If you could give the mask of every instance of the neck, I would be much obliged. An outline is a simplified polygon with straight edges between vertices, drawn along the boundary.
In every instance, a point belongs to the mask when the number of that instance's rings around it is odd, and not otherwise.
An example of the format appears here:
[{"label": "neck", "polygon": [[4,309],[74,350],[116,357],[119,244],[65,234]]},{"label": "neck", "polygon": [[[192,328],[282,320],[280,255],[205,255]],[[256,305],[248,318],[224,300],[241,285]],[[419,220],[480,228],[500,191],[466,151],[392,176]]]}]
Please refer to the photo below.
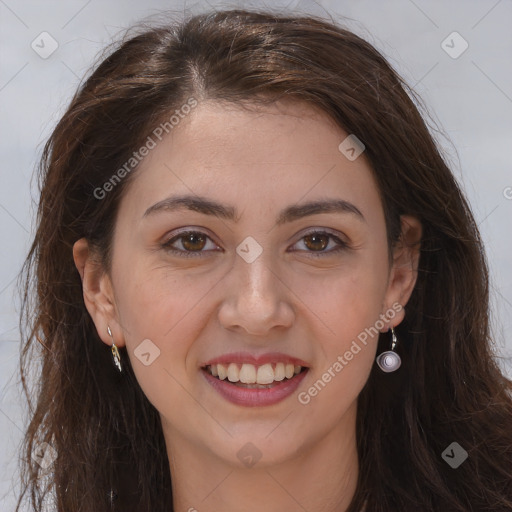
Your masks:
[{"label": "neck", "polygon": [[359,468],[355,432],[356,404],[352,405],[335,429],[305,446],[304,442],[298,451],[276,464],[256,464],[250,468],[243,468],[228,459],[231,454],[222,458],[198,443],[184,437],[164,423],[164,433],[170,465],[174,502],[174,512],[238,512],[242,509],[246,512],[280,512],[284,510],[291,512],[303,512],[308,509],[317,512],[345,512],[356,490]]}]

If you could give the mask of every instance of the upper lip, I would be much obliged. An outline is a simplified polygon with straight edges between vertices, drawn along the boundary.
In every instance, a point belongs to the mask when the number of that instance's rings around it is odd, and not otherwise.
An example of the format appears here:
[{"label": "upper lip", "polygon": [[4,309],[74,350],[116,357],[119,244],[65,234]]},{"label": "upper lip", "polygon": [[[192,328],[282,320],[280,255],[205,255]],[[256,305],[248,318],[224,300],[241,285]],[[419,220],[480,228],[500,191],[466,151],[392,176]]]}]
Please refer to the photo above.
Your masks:
[{"label": "upper lip", "polygon": [[200,366],[203,367],[215,364],[225,364],[234,363],[243,364],[245,363],[260,366],[269,363],[277,363],[281,362],[285,364],[289,363],[297,366],[308,367],[308,364],[302,360],[286,354],[276,352],[270,353],[266,353],[257,355],[245,352],[238,352],[234,353],[224,354],[207,361]]}]

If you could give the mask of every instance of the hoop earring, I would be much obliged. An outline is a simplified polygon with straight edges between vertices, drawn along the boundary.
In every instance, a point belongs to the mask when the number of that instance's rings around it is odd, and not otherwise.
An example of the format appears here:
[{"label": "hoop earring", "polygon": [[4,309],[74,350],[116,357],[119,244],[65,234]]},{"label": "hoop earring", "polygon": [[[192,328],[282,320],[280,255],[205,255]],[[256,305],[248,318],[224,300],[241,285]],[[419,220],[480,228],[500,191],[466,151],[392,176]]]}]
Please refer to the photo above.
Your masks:
[{"label": "hoop earring", "polygon": [[391,327],[392,342],[391,346],[391,350],[381,353],[376,359],[377,364],[381,370],[387,373],[395,371],[401,366],[401,358],[394,350],[397,343],[397,338],[393,327]]},{"label": "hoop earring", "polygon": [[122,372],[121,361],[119,352],[117,347],[114,342],[113,336],[111,330],[109,326],[107,326],[107,331],[112,340],[112,345],[111,349],[114,363],[120,372]]}]

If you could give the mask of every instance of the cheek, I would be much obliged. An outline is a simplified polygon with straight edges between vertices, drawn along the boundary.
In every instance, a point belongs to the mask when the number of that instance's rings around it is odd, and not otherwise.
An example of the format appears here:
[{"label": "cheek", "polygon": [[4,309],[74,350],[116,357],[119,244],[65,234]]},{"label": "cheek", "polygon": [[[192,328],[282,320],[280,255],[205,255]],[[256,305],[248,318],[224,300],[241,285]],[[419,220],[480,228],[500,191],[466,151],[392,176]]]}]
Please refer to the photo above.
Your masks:
[{"label": "cheek", "polygon": [[294,281],[294,294],[301,298],[310,311],[318,316],[336,342],[354,337],[365,328],[373,325],[381,314],[385,295],[388,275],[387,261],[366,251],[347,261],[336,269],[332,269],[322,277],[300,277]]},{"label": "cheek", "polygon": [[148,265],[148,257],[132,257],[118,263],[115,277],[116,289],[116,302],[118,306],[118,312],[126,332],[126,342],[132,347],[145,338],[150,338],[163,349],[167,338],[172,337],[184,318],[192,312],[198,301],[214,283],[213,279],[205,275],[204,279],[178,271],[165,267],[162,263],[154,266]]},{"label": "cheek", "polygon": [[206,276],[202,279],[193,279],[182,276],[178,278],[175,273],[161,269],[139,268],[126,262],[120,262],[116,265],[117,273],[115,277],[117,310],[125,337],[126,346],[136,378],[150,402],[160,410],[169,404],[176,404],[183,400],[183,388],[179,385],[186,383],[189,378],[187,362],[192,366],[195,362],[190,356],[194,342],[203,327],[198,315],[205,315],[205,307],[208,291],[213,289],[218,279]]},{"label": "cheek", "polygon": [[[323,281],[310,288],[307,304],[322,322],[315,321],[319,328],[315,336],[323,354],[315,376],[329,382],[329,391],[324,394],[325,404],[332,400],[340,400],[336,394],[342,392],[348,403],[356,397],[366,382],[374,361],[379,332],[382,327],[379,315],[385,312],[382,308],[385,294],[388,274],[387,260],[368,252],[353,260],[353,264],[344,267],[326,277]],[[298,293],[306,293],[307,282],[302,281],[304,287]],[[325,374],[329,369],[331,373]],[[309,318],[314,318],[310,313]]]},{"label": "cheek", "polygon": [[376,324],[382,311],[381,307],[385,289],[386,279],[382,274],[382,268],[376,273],[366,267],[362,267],[331,281],[327,293],[311,297],[311,304],[315,304],[316,310],[332,332],[325,334],[326,330],[322,329],[323,335],[318,335],[317,341],[321,348],[322,356],[315,369],[314,376],[298,397],[299,404],[303,404],[311,417],[322,417],[326,426],[338,423],[357,398],[364,386],[373,367],[379,333]]}]

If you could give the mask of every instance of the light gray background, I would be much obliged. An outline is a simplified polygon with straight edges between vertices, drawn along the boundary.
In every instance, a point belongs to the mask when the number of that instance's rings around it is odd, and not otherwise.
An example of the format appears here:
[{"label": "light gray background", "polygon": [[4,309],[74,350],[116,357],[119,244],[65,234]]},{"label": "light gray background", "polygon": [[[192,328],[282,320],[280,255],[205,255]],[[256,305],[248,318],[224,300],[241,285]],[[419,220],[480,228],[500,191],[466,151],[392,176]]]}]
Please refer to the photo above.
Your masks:
[{"label": "light gray background", "polygon": [[[485,242],[491,270],[494,331],[499,362],[512,378],[512,291],[511,252],[512,177],[511,168],[512,130],[512,0],[394,0],[296,1],[266,4],[320,15],[345,16],[347,26],[379,48],[425,102],[448,139],[440,137],[454,172],[468,195]],[[38,1],[32,0],[0,0],[0,145],[1,151],[0,180],[0,438],[0,510],[13,510],[18,445],[24,425],[22,402],[16,382],[19,344],[18,309],[15,293],[15,279],[29,246],[34,216],[32,201],[36,196],[31,177],[44,142],[97,54],[120,31],[132,23],[165,10],[200,12],[211,7],[265,7],[265,2],[201,2],[114,0],[103,2],[96,0]],[[30,46],[43,31],[50,33],[60,46],[48,59],[42,59]],[[441,43],[456,30],[468,43],[468,49],[457,58],[449,57]],[[459,50],[460,41],[446,43]]]}]

